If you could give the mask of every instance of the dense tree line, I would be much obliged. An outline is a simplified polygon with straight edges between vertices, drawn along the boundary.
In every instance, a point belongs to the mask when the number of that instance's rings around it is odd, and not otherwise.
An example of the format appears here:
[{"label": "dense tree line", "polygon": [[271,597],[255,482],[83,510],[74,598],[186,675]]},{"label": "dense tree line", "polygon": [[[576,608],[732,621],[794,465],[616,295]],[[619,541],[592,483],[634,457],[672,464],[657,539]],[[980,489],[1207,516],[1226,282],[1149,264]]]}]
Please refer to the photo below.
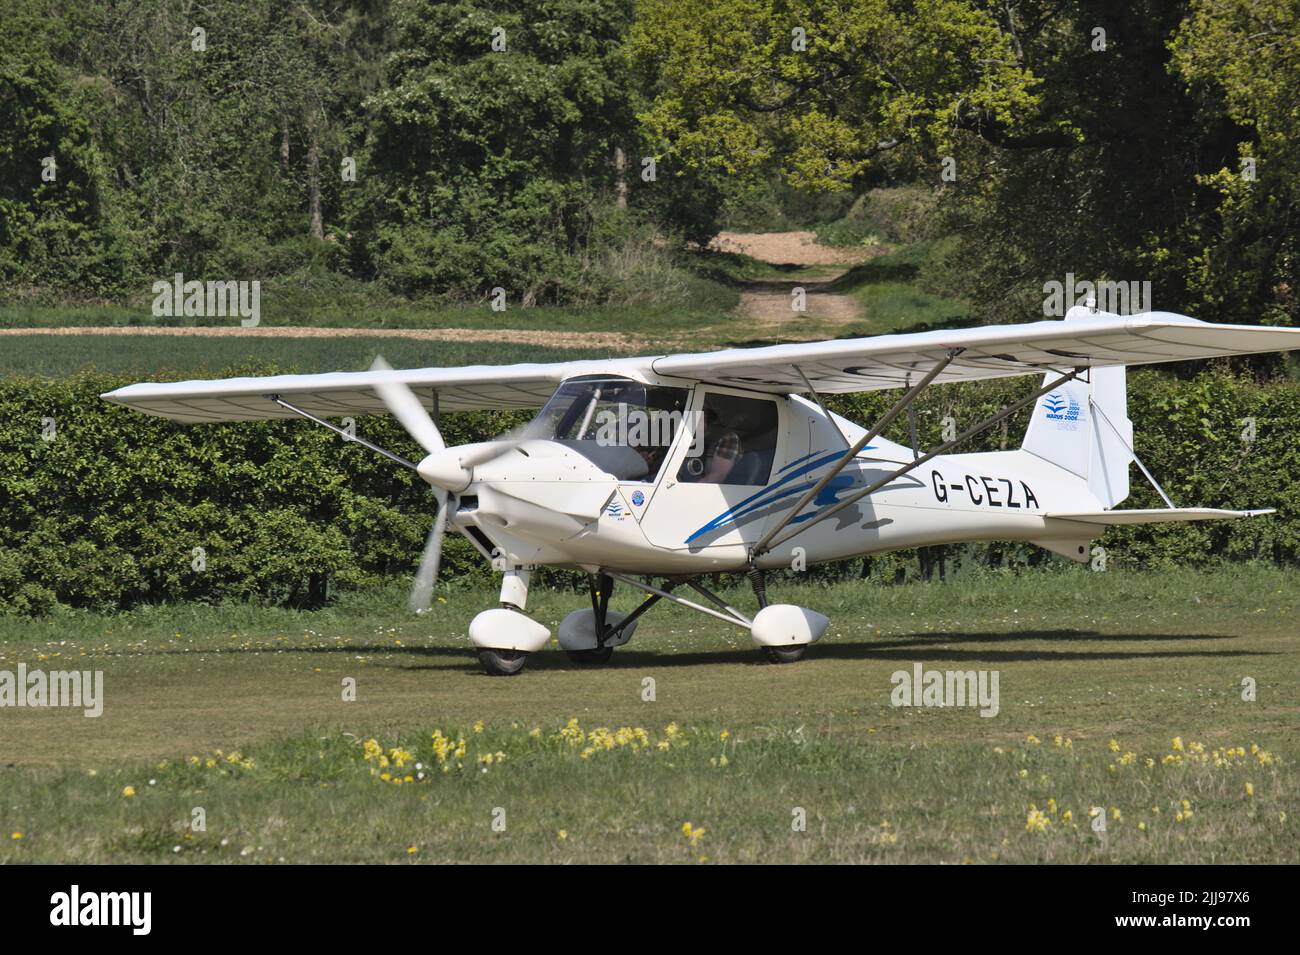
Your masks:
[{"label": "dense tree line", "polygon": [[979,304],[986,318],[1022,317],[1040,303],[1042,282],[1065,276],[1153,281],[1155,305],[1224,321],[1296,321],[1300,208],[1300,3],[1290,0],[857,0],[851,3],[775,0],[164,0],[0,0],[0,278],[6,295],[131,296],[168,273],[378,280],[390,293],[476,298],[499,284],[536,303],[611,300],[610,253],[658,233],[706,239],[743,197],[863,193],[882,185],[913,184],[936,196],[929,281]]},{"label": "dense tree line", "polygon": [[534,300],[561,299],[614,198],[614,148],[635,129],[620,41],[630,26],[631,4],[620,0],[504,3],[356,0],[65,3],[54,0],[4,0],[0,26],[0,275],[6,283],[110,293],[137,290],[150,278],[174,271],[250,275],[335,272],[384,281],[397,291],[474,294],[508,279]]},{"label": "dense tree line", "polygon": [[654,100],[643,120],[693,165],[753,175],[775,162],[788,182],[813,188],[856,190],[900,179],[929,183],[942,191],[935,235],[949,237],[940,253],[950,290],[966,292],[994,318],[1037,306],[1043,281],[1066,275],[1153,283],[1156,306],[1228,321],[1294,322],[1300,314],[1296,280],[1300,277],[1300,187],[1295,146],[1300,142],[1300,5],[1293,0],[989,0],[861,0],[855,3],[657,0],[642,4],[631,43],[636,61],[655,82]]}]

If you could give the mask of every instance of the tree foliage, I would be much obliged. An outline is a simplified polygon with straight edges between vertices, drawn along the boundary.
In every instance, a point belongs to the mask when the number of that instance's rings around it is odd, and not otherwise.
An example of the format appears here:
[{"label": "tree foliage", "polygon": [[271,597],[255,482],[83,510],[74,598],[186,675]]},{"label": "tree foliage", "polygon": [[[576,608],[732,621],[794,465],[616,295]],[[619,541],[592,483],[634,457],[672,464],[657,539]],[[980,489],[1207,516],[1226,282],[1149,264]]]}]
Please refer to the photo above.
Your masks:
[{"label": "tree foliage", "polygon": [[858,183],[874,157],[907,144],[945,150],[959,130],[977,130],[1011,138],[1028,130],[1024,120],[1038,105],[1035,79],[1015,58],[1011,42],[991,13],[963,0],[870,0],[849,4],[826,4],[809,0],[776,3],[751,0],[641,0],[629,49],[655,95],[642,117],[650,131],[691,165],[747,174],[776,161],[791,184],[810,189],[847,189]]},{"label": "tree foliage", "polygon": [[[603,266],[626,255],[613,242],[651,250],[648,228],[705,242],[729,214],[788,223],[790,210],[824,208],[808,196],[903,185],[941,194],[931,231],[944,237],[923,275],[934,291],[961,294],[993,319],[1024,319],[1040,306],[1044,281],[1080,278],[1152,282],[1156,306],[1229,321],[1295,322],[1297,269],[1297,3],[1288,0],[940,0],[294,0],[211,0],[207,4],[0,0],[0,282],[9,297],[49,287],[66,296],[129,296],[171,272],[310,280],[329,271],[378,282],[403,295],[478,298],[500,285],[522,303],[606,301],[619,293]],[[42,181],[43,160],[53,157],[59,178]],[[356,163],[355,182],[341,174],[344,161]]]},{"label": "tree foliage", "polygon": [[1214,189],[1219,199],[1211,220],[1218,228],[1206,231],[1203,252],[1190,263],[1188,286],[1208,306],[1231,313],[1238,302],[1255,307],[1254,318],[1267,323],[1292,324],[1300,319],[1300,127],[1300,5],[1293,0],[1198,0],[1172,42],[1175,68],[1196,94],[1228,114],[1240,130],[1235,156],[1201,178],[1201,183]]},{"label": "tree foliage", "polygon": [[[1152,282],[1156,306],[1226,321],[1296,321],[1296,169],[1297,9],[1294,0],[1200,0],[1187,9],[1158,0],[879,0],[850,4],[764,0],[645,0],[629,44],[653,96],[641,119],[670,152],[695,169],[752,177],[776,167],[790,183],[807,189],[863,191],[882,182],[922,183],[943,192],[935,233],[952,237],[931,273],[941,289],[976,301],[990,320],[1022,320],[1039,309],[1044,281],[1078,278]],[[1258,180],[1243,179],[1239,160],[1255,157]]]}]

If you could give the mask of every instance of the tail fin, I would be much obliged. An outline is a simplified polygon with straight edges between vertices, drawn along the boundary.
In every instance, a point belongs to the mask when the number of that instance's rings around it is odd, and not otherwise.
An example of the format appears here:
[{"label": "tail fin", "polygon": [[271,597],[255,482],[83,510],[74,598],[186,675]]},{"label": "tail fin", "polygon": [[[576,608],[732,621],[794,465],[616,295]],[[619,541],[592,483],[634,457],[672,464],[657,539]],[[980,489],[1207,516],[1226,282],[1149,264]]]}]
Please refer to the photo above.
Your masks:
[{"label": "tail fin", "polygon": [[[1114,508],[1129,495],[1129,466],[1132,461],[1132,425],[1127,415],[1126,369],[1123,365],[1092,369],[1086,373],[1087,380],[1074,380],[1041,397],[1036,404],[1022,445],[1023,449],[1060,467],[1086,481],[1088,488],[1105,509]],[[1044,380],[1044,385],[1060,375],[1050,372]],[[1072,309],[1066,320],[1076,320]]]}]

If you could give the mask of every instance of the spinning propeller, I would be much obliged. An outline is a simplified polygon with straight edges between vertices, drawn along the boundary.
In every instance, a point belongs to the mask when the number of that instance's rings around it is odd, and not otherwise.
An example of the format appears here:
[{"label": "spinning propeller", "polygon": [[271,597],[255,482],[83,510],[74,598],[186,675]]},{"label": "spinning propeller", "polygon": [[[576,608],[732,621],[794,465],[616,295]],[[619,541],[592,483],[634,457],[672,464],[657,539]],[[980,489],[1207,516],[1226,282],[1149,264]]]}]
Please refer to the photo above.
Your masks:
[{"label": "spinning propeller", "polygon": [[[526,440],[528,427],[512,430],[494,441],[469,446],[448,448],[435,422],[408,386],[398,381],[382,381],[374,383],[374,389],[389,411],[428,455],[416,466],[417,473],[431,485],[438,507],[434,522],[426,541],[408,602],[411,609],[418,613],[429,609],[440,565],[443,539],[448,520],[449,493],[462,491],[470,484],[472,468],[492,460]],[[380,356],[372,363],[371,371],[391,371],[391,366]]]}]

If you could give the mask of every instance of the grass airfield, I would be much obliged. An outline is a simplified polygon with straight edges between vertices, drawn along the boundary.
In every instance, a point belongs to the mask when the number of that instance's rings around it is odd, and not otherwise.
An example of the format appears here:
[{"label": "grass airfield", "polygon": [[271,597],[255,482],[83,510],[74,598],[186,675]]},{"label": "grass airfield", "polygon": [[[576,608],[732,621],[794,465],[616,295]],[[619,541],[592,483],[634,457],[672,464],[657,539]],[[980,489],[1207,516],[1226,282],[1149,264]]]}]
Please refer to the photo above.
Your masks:
[{"label": "grass airfield", "polygon": [[[68,709],[0,709],[0,861],[255,862],[1290,862],[1296,860],[1300,706],[1299,573],[1263,567],[1230,567],[1216,573],[1092,572],[1065,567],[1016,575],[969,574],[946,583],[880,587],[858,582],[773,588],[772,599],[803,603],[833,617],[829,635],[796,666],[766,665],[741,631],[679,608],[657,607],[605,667],[576,667],[557,648],[535,654],[519,678],[483,676],[464,638],[469,619],[495,602],[495,591],[453,590],[425,617],[406,614],[400,589],[349,598],[316,614],[242,606],[158,608],[113,616],[74,614],[38,621],[0,620],[0,668],[103,670],[106,702],[97,720]],[[999,671],[1001,709],[989,719],[973,708],[893,707],[891,674],[920,662],[926,669]],[[552,629],[586,594],[535,591],[529,610]],[[1257,701],[1242,701],[1244,678],[1257,681]],[[356,679],[356,702],[341,699],[344,678]],[[195,808],[203,809],[205,829],[191,828]],[[632,595],[620,590],[614,606],[630,608]],[[1089,816],[1095,806],[1107,816],[1104,829]]]}]

